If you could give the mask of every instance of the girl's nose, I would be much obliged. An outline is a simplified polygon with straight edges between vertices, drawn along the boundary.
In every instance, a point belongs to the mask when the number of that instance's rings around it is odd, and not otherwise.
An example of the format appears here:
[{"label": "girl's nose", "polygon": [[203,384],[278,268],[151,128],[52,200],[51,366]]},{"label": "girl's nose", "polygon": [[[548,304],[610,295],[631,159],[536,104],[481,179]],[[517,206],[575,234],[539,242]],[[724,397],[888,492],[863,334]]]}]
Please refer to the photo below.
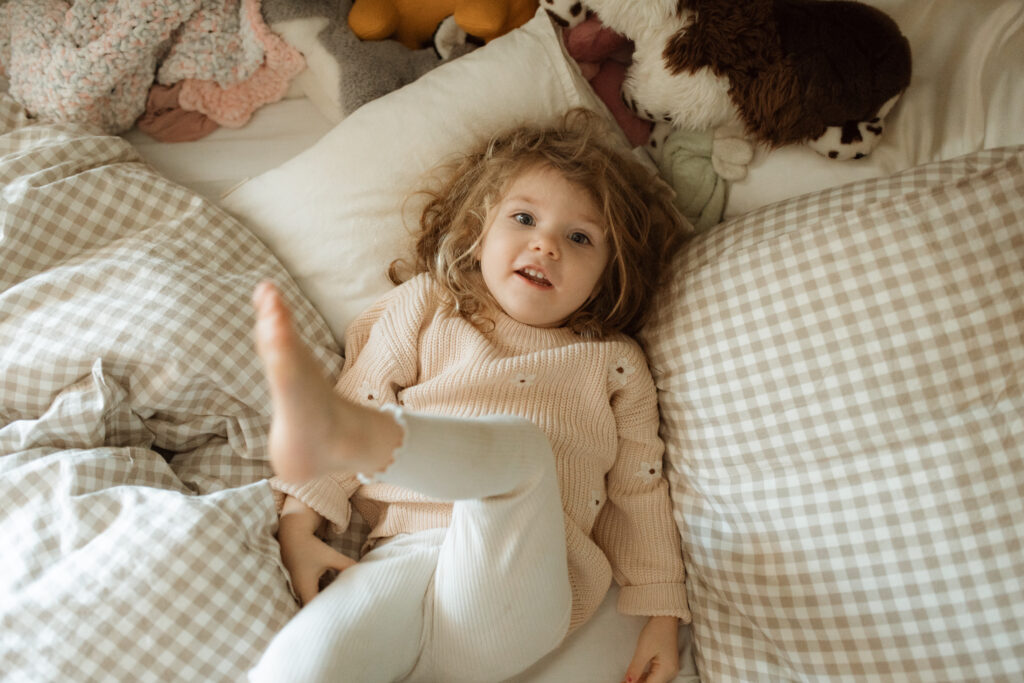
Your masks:
[{"label": "girl's nose", "polygon": [[552,238],[546,235],[537,234],[533,239],[530,247],[532,251],[545,254],[548,257],[557,261],[560,257],[560,253],[558,249],[557,242]]}]

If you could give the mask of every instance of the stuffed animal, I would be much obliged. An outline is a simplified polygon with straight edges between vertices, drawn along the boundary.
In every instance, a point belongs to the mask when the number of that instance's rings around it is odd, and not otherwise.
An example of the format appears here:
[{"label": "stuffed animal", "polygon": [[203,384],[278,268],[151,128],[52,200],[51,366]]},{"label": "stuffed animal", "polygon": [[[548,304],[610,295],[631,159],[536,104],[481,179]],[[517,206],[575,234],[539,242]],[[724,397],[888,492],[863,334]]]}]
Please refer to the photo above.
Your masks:
[{"label": "stuffed animal", "polygon": [[699,232],[720,222],[724,210],[726,181],[744,178],[752,153],[752,147],[743,139],[734,139],[725,134],[723,129],[716,131],[687,131],[663,122],[656,124],[638,117],[626,108],[620,94],[626,71],[632,60],[633,43],[625,37],[605,27],[596,15],[588,16],[577,24],[578,17],[568,12],[565,21],[559,21],[554,1],[547,7],[558,25],[564,26],[563,35],[566,51],[576,62],[596,94],[607,107],[632,145],[645,149],[662,177],[675,191],[674,204]]},{"label": "stuffed animal", "polygon": [[433,48],[411,50],[394,41],[363,41],[356,37],[347,24],[346,18],[352,6],[352,0],[262,0],[262,10],[269,27],[305,56],[307,68],[296,80],[296,85],[329,121],[336,123],[364,104],[412,82],[444,61]]},{"label": "stuffed animal", "polygon": [[430,45],[436,30],[447,17],[453,16],[456,24],[468,35],[487,41],[504,34],[528,21],[537,10],[537,0],[356,0],[348,16],[348,22],[355,35],[364,40],[394,39],[412,50]]},{"label": "stuffed animal", "polygon": [[692,131],[729,127],[742,129],[749,138],[771,147],[803,142],[832,159],[860,158],[873,150],[882,136],[883,120],[910,82],[911,64],[910,45],[891,18],[876,8],[849,0],[646,0],[624,3],[619,0],[588,0],[587,7],[596,12],[605,25],[631,39],[636,47],[621,93],[628,107],[639,116]]}]

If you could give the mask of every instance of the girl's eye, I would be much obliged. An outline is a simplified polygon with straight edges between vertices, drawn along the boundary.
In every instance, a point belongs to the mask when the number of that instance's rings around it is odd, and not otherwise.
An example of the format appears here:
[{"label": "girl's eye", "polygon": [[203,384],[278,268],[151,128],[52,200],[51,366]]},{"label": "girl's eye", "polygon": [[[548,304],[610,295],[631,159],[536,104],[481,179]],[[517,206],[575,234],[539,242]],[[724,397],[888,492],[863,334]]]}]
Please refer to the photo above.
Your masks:
[{"label": "girl's eye", "polygon": [[578,244],[590,244],[591,242],[590,238],[584,233],[580,232],[575,232],[569,235],[569,240]]},{"label": "girl's eye", "polygon": [[530,226],[534,225],[535,223],[533,216],[527,213],[521,212],[514,214],[513,218],[519,223],[523,225]]}]

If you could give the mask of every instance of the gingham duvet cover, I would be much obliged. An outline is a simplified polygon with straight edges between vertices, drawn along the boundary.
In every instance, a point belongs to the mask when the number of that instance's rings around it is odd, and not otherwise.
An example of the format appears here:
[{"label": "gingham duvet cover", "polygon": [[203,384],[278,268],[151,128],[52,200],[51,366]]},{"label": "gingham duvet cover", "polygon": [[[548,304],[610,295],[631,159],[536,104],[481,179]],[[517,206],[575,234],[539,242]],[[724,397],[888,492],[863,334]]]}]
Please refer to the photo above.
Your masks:
[{"label": "gingham duvet cover", "polygon": [[[668,472],[685,554],[698,664],[703,681],[1016,680],[1024,662],[1024,602],[1020,601],[1024,540],[1024,391],[1024,149],[984,153],[789,201],[726,223],[692,242],[645,338],[660,392]],[[0,99],[0,653],[3,681],[238,681],[296,608],[279,565],[264,455],[269,404],[251,340],[250,292],[260,278],[277,280],[295,309],[298,325],[329,373],[338,371],[341,358],[325,324],[269,251],[226,214],[150,171],[120,138],[25,120],[10,100]]]},{"label": "gingham duvet cover", "polygon": [[251,337],[250,295],[257,280],[277,280],[296,309],[298,324],[329,372],[337,372],[341,360],[326,326],[267,249],[244,228],[213,206],[147,169],[124,140],[75,127],[33,123],[7,98],[0,101],[0,450],[0,678],[9,683],[53,681],[241,681],[270,638],[297,610],[279,563],[273,498],[266,484],[265,451],[269,404]]}]

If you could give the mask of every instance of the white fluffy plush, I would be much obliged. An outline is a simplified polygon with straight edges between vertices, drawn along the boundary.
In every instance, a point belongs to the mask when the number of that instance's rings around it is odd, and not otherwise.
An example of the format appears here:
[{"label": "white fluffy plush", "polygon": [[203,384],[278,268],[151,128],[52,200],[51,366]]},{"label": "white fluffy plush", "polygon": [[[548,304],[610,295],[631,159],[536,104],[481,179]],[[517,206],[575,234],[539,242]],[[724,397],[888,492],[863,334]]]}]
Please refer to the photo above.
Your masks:
[{"label": "white fluffy plush", "polygon": [[[678,23],[662,22],[642,28],[645,33],[632,35],[635,45],[632,65],[623,84],[622,93],[625,100],[639,115],[650,120],[670,121],[678,128],[700,131],[713,129],[738,122],[738,112],[729,95],[730,84],[727,78],[715,74],[706,66],[683,78],[673,74],[666,68],[663,55],[665,45],[678,28]],[[605,23],[615,30],[621,32],[618,26]]]}]

